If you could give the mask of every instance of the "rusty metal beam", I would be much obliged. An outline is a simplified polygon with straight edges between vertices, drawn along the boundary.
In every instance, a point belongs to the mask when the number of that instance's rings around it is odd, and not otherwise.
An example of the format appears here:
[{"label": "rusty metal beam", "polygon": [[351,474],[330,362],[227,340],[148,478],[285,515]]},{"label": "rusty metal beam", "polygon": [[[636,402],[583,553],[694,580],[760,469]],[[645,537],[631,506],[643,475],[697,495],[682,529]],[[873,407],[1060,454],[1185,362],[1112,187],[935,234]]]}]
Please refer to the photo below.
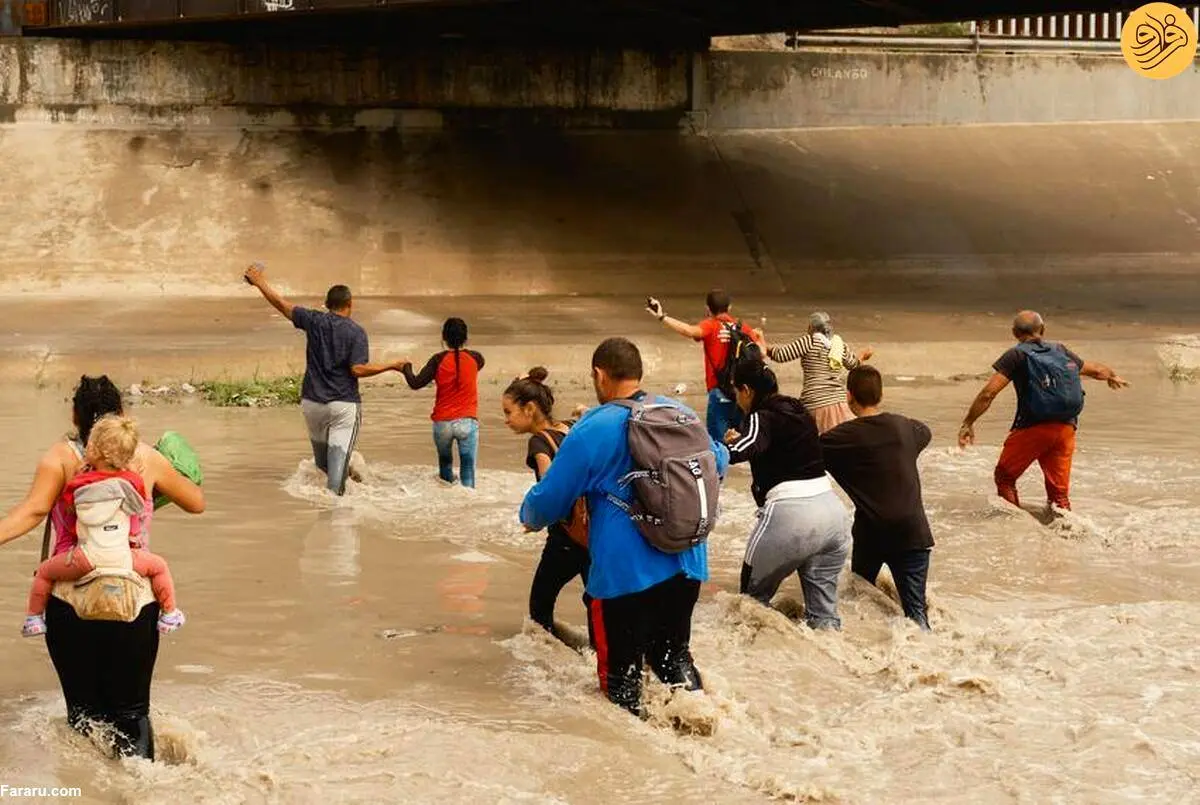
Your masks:
[{"label": "rusty metal beam", "polygon": [[[722,35],[963,20],[964,15],[980,19],[1027,14],[1122,10],[1137,7],[1139,2],[1092,0],[976,0],[970,4],[943,0],[653,0],[23,0],[25,29],[70,36],[123,35],[162,38],[189,36],[204,28],[204,38],[220,38],[223,29],[232,37],[274,34],[283,37],[292,25],[319,36],[328,17],[345,35],[372,35],[377,29],[418,30],[431,36],[459,35],[512,36],[531,31],[552,37],[557,33],[603,30],[618,38],[623,31],[660,32],[664,40]],[[18,0],[0,0],[0,11],[17,4]]]}]

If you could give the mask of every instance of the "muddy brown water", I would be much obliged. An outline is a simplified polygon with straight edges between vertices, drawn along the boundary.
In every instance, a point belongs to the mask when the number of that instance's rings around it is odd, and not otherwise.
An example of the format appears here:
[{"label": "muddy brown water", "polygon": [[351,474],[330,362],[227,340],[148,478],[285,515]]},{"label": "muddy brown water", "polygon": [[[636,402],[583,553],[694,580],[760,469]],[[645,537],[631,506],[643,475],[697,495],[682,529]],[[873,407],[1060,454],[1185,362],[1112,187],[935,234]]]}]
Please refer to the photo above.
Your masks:
[{"label": "muddy brown water", "polygon": [[[651,683],[649,722],[637,722],[599,699],[592,661],[549,640],[523,622],[529,582],[541,542],[516,524],[516,508],[532,479],[522,464],[524,441],[503,429],[496,384],[483,387],[479,489],[445,488],[436,481],[428,418],[430,395],[368,384],[360,448],[370,472],[342,501],[329,498],[312,466],[298,410],[217,409],[192,401],[133,408],[148,436],[177,428],[197,446],[205,462],[208,511],[198,518],[165,511],[155,522],[154,548],[170,560],[189,623],[162,643],[152,702],[162,762],[112,761],[66,728],[61,697],[42,640],[20,638],[21,611],[39,546],[35,533],[0,550],[0,592],[11,626],[0,631],[0,783],[81,787],[85,803],[579,802],[832,800],[846,802],[1073,802],[1188,801],[1196,796],[1200,751],[1197,699],[1200,557],[1196,547],[1200,438],[1191,423],[1200,388],[1165,380],[1151,340],[1133,342],[1106,331],[1091,354],[1127,372],[1136,385],[1119,394],[1091,384],[1074,473],[1075,514],[1049,528],[993,500],[990,475],[1013,405],[1008,392],[979,427],[981,445],[965,453],[952,446],[956,426],[978,384],[897,379],[974,354],[981,372],[1004,345],[1003,325],[955,342],[921,341],[912,319],[871,334],[907,358],[889,364],[886,406],[930,422],[936,436],[921,464],[936,540],[930,594],[934,634],[923,636],[904,622],[894,599],[844,575],[841,634],[816,634],[735,594],[741,556],[754,516],[746,471],[734,469],[723,494],[724,516],[710,547],[712,576],[695,614],[694,650],[709,690],[673,698]],[[63,389],[14,384],[0,392],[0,431],[6,435],[7,472],[0,478],[0,504],[20,500],[39,454],[62,433],[69,416]],[[666,391],[682,380],[694,406],[701,365],[695,346],[656,334],[644,340],[663,368],[647,384]],[[583,631],[580,587],[574,582],[559,600],[559,618]],[[588,401],[582,383],[562,379],[561,406]],[[1021,484],[1027,501],[1041,497],[1036,469]],[[784,611],[800,592],[792,579],[781,590]],[[797,389],[799,370],[787,369],[784,382]]]}]

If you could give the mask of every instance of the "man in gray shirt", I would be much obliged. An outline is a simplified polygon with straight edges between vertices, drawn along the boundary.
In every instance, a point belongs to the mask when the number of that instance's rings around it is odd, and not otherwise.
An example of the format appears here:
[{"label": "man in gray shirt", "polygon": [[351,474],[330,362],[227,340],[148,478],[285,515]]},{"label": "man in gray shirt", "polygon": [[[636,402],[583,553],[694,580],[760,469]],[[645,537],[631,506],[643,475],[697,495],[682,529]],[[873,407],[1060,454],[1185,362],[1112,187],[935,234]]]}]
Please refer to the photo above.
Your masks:
[{"label": "man in gray shirt", "polygon": [[347,285],[335,285],[329,288],[325,302],[326,312],[294,305],[278,294],[266,281],[263,268],[255,264],[245,271],[245,280],[258,289],[265,299],[297,328],[306,332],[306,365],[301,394],[301,407],[308,429],[316,465],[327,474],[327,488],[338,496],[343,495],[361,418],[361,401],[359,379],[401,369],[402,361],[389,364],[370,364],[368,338],[362,327],[351,319],[352,295]]}]

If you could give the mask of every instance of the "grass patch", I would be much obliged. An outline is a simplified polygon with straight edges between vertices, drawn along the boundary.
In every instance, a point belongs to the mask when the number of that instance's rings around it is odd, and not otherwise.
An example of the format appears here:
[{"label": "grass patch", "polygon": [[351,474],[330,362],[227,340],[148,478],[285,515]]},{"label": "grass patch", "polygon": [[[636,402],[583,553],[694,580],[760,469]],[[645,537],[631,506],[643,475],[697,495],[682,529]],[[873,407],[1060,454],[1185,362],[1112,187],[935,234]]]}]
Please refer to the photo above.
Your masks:
[{"label": "grass patch", "polygon": [[1168,376],[1171,381],[1178,383],[1195,383],[1200,382],[1200,368],[1194,367],[1185,367],[1178,364],[1173,364],[1168,367]]},{"label": "grass patch", "polygon": [[263,378],[255,377],[249,380],[234,380],[208,381],[198,384],[197,389],[206,402],[219,407],[267,407],[299,405],[301,396],[301,376],[294,375],[275,378]]}]

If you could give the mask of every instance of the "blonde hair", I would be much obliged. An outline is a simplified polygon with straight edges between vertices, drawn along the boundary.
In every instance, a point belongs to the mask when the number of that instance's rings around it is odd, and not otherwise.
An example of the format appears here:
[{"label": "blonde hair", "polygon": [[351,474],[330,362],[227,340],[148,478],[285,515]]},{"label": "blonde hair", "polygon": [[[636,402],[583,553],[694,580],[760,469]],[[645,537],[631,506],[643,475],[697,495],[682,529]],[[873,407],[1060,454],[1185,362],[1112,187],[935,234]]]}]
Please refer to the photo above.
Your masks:
[{"label": "blonde hair", "polygon": [[93,463],[98,459],[116,470],[124,470],[131,464],[139,444],[139,436],[135,422],[131,418],[113,414],[109,414],[102,417],[93,425],[86,448],[86,454]]}]

